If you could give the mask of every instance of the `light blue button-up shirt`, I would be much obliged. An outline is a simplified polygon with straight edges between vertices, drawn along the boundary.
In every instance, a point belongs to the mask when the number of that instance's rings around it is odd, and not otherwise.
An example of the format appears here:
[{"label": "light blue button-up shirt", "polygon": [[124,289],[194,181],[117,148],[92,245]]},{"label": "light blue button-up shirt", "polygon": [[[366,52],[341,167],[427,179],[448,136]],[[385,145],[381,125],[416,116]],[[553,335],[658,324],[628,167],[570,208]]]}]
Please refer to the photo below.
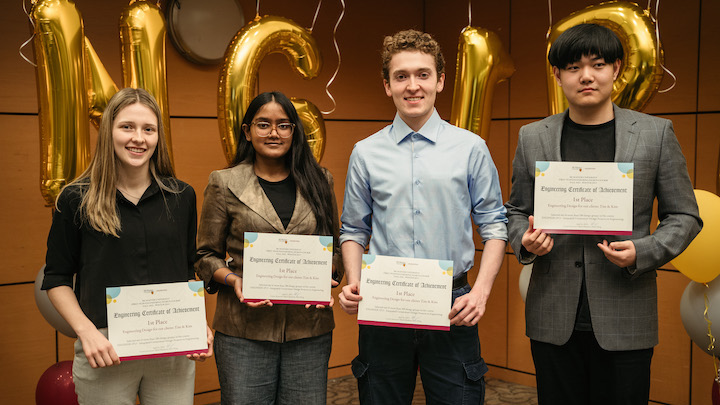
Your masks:
[{"label": "light blue button-up shirt", "polygon": [[447,123],[435,111],[419,132],[414,132],[397,114],[392,124],[356,144],[350,158],[345,188],[340,242],[353,241],[365,247],[370,243],[369,253],[393,256],[453,260],[456,278],[473,266],[475,250],[472,234],[472,220],[483,240],[500,239],[507,241],[506,218],[496,169],[484,140],[475,134]]}]

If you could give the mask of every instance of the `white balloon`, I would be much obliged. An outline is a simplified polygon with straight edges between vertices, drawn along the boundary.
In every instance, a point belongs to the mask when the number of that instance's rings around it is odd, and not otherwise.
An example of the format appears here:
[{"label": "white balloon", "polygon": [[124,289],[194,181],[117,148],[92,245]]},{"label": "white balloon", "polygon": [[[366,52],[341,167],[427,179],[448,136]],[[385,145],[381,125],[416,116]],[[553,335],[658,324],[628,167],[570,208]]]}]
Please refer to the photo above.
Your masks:
[{"label": "white balloon", "polygon": [[[693,342],[706,353],[720,356],[720,281],[716,279],[707,284],[707,287],[703,284],[691,281],[683,292],[680,303],[681,320],[686,331]],[[712,323],[711,330],[713,336],[716,340],[714,349],[712,351],[708,350],[710,339],[708,335],[708,324],[704,317],[705,305],[705,294],[707,294],[708,300],[708,317]]]},{"label": "white balloon", "polygon": [[533,264],[529,264],[524,266],[519,276],[519,290],[522,300],[525,302],[533,267]]},{"label": "white balloon", "polygon": [[43,265],[36,277],[34,285],[34,293],[36,304],[40,312],[47,322],[54,328],[61,333],[71,338],[77,338],[76,334],[64,318],[60,315],[51,302],[46,291],[41,289],[44,278],[45,265]]}]

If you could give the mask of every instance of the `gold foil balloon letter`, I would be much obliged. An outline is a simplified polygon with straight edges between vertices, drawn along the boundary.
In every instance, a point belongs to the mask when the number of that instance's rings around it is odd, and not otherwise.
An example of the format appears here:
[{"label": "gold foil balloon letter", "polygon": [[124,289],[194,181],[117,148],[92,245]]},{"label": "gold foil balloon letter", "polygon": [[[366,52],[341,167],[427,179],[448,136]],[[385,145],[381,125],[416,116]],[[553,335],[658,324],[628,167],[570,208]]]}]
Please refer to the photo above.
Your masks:
[{"label": "gold foil balloon letter", "polygon": [[467,27],[462,31],[459,41],[456,72],[451,117],[450,122],[454,125],[472,131],[487,140],[490,126],[492,101],[495,85],[511,76],[515,70],[512,59],[503,48],[501,42],[495,33],[481,28]]},{"label": "gold foil balloon letter", "polygon": [[[41,151],[41,192],[48,206],[52,205],[63,186],[77,177],[87,166],[90,159],[88,118],[97,126],[108,101],[117,91],[117,87],[99,59],[89,40],[85,37],[81,15],[73,2],[69,0],[39,0],[34,2],[30,15],[35,25],[34,52],[37,65],[36,69],[39,111]],[[132,0],[123,12],[120,23],[124,86],[146,88],[158,101],[162,110],[167,142],[171,145],[165,69],[165,29],[164,20],[157,6],[149,2]]]},{"label": "gold foil balloon letter", "polygon": [[[641,111],[648,104],[655,93],[662,79],[663,73],[662,67],[663,55],[655,37],[655,25],[647,10],[643,10],[637,4],[626,2],[609,2],[591,6],[571,14],[550,27],[547,45],[548,53],[552,44],[562,32],[573,26],[583,23],[592,23],[608,27],[617,34],[624,48],[624,57],[618,78],[614,83],[612,101],[620,107]],[[557,84],[552,72],[552,67],[547,63],[547,81],[551,114],[561,113],[569,106],[561,88]]]},{"label": "gold foil balloon letter", "polygon": [[144,88],[155,97],[163,113],[162,119],[171,160],[173,156],[170,132],[169,108],[167,90],[165,46],[166,30],[164,17],[157,5],[147,1],[131,1],[130,5],[125,8],[120,19],[120,30],[123,82],[125,87]]},{"label": "gold foil balloon letter", "polygon": [[41,157],[40,190],[48,206],[52,205],[63,186],[72,180],[83,171],[89,162],[90,155],[89,151],[88,104],[85,88],[84,51],[84,32],[82,18],[74,3],[64,0],[39,1],[34,4],[30,13],[35,26],[33,44],[37,67],[36,71],[39,111]]},{"label": "gold foil balloon letter", "polygon": [[[220,74],[218,114],[222,147],[228,163],[233,160],[237,147],[237,137],[241,132],[241,126],[244,113],[256,93],[258,71],[263,58],[270,53],[283,53],[297,73],[305,79],[312,79],[318,75],[321,65],[321,56],[316,43],[310,32],[288,19],[275,16],[258,16],[239,31],[229,45]],[[324,146],[325,132],[324,123],[316,107],[306,100],[292,99],[310,139],[313,152],[317,153],[316,145]],[[316,159],[321,160],[322,150],[319,155],[315,154]]]}]

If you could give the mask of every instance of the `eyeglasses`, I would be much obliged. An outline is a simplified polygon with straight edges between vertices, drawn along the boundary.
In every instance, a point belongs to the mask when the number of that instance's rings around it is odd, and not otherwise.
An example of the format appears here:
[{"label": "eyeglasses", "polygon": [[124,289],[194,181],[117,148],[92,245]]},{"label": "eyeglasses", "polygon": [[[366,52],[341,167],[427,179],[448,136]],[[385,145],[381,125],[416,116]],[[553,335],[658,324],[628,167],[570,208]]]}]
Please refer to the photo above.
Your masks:
[{"label": "eyeglasses", "polygon": [[261,137],[268,137],[274,128],[280,138],[287,138],[291,136],[295,128],[295,124],[287,122],[278,123],[274,125],[268,122],[264,121],[251,122],[251,125],[254,125],[256,129],[256,134]]}]

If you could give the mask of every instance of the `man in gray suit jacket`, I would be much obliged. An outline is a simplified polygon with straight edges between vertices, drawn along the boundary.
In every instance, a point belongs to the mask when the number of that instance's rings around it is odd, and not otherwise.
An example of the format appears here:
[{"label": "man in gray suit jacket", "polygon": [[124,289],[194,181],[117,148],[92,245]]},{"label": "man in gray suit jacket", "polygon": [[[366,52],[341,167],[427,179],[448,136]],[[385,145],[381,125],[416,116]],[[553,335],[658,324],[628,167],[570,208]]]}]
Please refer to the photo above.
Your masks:
[{"label": "man in gray suit jacket", "polygon": [[[567,30],[554,42],[548,55],[555,77],[569,102],[569,110],[521,128],[513,167],[512,190],[507,206],[509,240],[521,264],[534,264],[526,300],[526,333],[530,337],[540,404],[647,404],[650,384],[650,364],[654,346],[658,343],[656,269],[682,252],[700,230],[702,225],[685,161],[670,121],[617,107],[611,101],[612,85],[618,74],[623,55],[622,45],[615,34],[607,28],[591,24],[582,24]],[[633,233],[628,239],[614,235],[549,235],[533,225],[535,161],[567,161],[609,161],[634,162],[633,210]],[[654,233],[650,233],[653,203],[656,197],[660,223]]]}]

